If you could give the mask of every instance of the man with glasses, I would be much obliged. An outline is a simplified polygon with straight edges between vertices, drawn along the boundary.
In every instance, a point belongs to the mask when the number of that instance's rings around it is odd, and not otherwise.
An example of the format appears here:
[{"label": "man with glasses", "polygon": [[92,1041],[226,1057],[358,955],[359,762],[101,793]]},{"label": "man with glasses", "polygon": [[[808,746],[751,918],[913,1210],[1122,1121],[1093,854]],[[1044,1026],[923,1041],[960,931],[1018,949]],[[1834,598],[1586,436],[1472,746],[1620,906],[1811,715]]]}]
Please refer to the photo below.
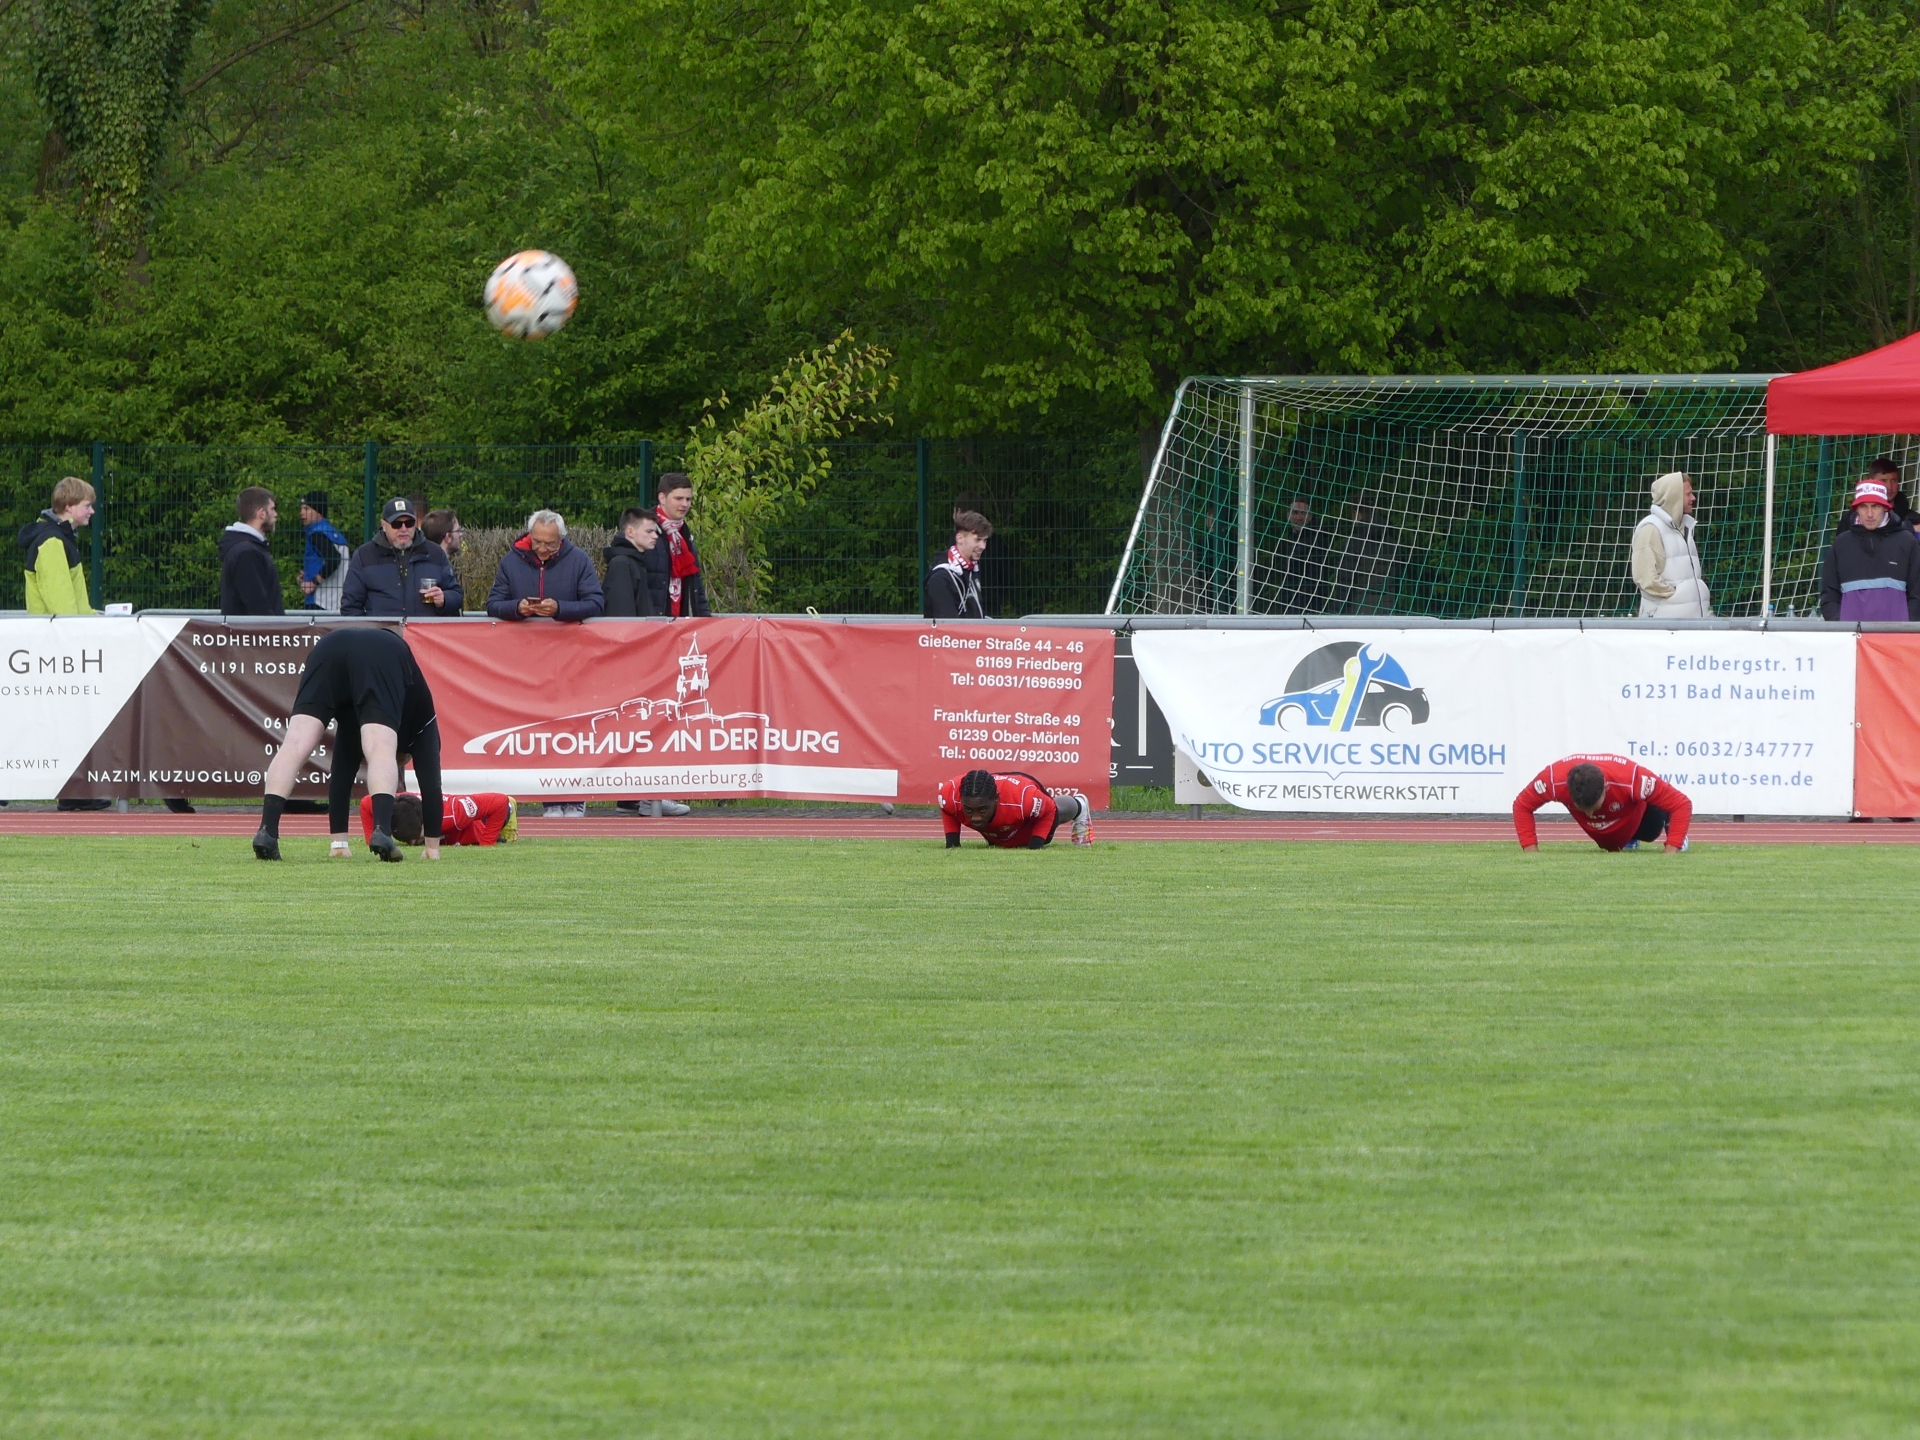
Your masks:
[{"label": "man with glasses", "polygon": [[566,522],[557,512],[542,509],[529,516],[526,531],[511,544],[500,562],[487,604],[488,614],[498,620],[553,619],[563,621],[582,621],[600,616],[604,610],[604,593],[590,557],[566,538]]},{"label": "man with glasses", "polygon": [[379,534],[354,552],[343,588],[340,612],[344,615],[419,617],[459,614],[464,594],[443,549],[419,532],[415,503],[405,498],[394,498],[383,507]]}]

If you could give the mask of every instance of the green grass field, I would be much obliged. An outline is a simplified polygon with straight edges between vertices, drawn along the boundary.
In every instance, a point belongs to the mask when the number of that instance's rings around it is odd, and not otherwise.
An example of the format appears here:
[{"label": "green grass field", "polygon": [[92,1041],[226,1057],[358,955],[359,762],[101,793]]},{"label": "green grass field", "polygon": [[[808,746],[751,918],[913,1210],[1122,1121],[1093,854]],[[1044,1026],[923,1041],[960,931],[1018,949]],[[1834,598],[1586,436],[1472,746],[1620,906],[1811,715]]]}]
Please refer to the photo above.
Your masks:
[{"label": "green grass field", "polygon": [[1714,849],[1608,858],[1587,847],[1113,845],[1011,854],[901,842],[535,841],[427,865],[328,864],[322,840],[289,840],[286,865],[256,865],[242,840],[42,841],[0,838],[9,923],[0,958],[0,1432],[8,1436],[1883,1436],[1920,1431],[1920,989],[1908,894],[1915,857],[1897,849]]}]

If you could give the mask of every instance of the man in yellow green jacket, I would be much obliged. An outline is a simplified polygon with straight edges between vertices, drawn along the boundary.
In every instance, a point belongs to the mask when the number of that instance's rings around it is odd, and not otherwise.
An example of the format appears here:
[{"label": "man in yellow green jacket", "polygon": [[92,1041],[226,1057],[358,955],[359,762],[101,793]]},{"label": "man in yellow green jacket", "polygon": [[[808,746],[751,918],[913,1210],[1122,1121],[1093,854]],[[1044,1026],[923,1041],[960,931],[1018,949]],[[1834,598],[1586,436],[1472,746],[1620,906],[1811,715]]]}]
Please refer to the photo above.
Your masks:
[{"label": "man in yellow green jacket", "polygon": [[95,494],[90,483],[74,477],[65,477],[54,487],[49,508],[20,532],[18,539],[24,553],[26,606],[30,614],[75,615],[98,613],[91,605],[74,530],[88,526],[94,509]]}]

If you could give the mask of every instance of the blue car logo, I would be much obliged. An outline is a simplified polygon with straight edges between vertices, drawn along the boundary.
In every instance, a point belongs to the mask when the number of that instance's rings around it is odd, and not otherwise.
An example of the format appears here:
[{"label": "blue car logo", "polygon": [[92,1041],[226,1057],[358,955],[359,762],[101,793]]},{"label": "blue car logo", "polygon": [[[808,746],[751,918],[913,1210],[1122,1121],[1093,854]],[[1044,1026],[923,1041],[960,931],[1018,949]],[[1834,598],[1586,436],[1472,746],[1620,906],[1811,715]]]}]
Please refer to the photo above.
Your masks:
[{"label": "blue car logo", "polygon": [[1262,705],[1258,723],[1291,732],[1316,727],[1346,732],[1358,727],[1379,727],[1394,733],[1428,721],[1430,709],[1424,689],[1413,687],[1403,667],[1391,655],[1373,653],[1369,645],[1340,641],[1314,651],[1297,664],[1288,679],[1286,692]]}]

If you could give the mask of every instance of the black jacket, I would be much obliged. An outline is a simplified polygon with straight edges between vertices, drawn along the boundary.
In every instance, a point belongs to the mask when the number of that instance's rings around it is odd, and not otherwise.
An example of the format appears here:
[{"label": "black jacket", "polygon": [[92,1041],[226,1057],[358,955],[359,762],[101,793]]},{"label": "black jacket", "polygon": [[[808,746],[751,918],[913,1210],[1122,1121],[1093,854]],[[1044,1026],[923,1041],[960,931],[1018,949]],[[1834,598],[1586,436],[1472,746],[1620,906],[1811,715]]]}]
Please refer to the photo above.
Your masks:
[{"label": "black jacket", "polygon": [[220,571],[220,610],[226,615],[280,616],[285,614],[278,571],[267,544],[248,529],[230,528],[222,533],[219,543]]},{"label": "black jacket", "polygon": [[[671,548],[665,530],[652,550],[643,553],[642,562],[646,570],[655,614],[669,617],[673,613],[669,591],[671,576]],[[697,573],[683,578],[681,617],[710,617],[712,613],[708,605],[702,575]],[[682,535],[698,560],[698,549],[690,528],[683,526]]]},{"label": "black jacket", "polygon": [[[463,602],[463,591],[442,548],[417,533],[406,551],[395,550],[383,530],[353,553],[342,589],[341,610],[342,615],[399,616],[459,615]],[[444,592],[443,604],[437,608],[422,601],[417,589],[422,578],[433,578]]]},{"label": "black jacket", "polygon": [[949,560],[933,565],[923,584],[923,616],[932,619],[985,619],[977,569],[968,571]]},{"label": "black jacket", "polygon": [[[603,585],[605,597],[605,615],[612,617],[647,617],[659,614],[654,605],[643,551],[619,534],[603,551],[605,566]],[[661,548],[658,540],[654,548]]]}]

